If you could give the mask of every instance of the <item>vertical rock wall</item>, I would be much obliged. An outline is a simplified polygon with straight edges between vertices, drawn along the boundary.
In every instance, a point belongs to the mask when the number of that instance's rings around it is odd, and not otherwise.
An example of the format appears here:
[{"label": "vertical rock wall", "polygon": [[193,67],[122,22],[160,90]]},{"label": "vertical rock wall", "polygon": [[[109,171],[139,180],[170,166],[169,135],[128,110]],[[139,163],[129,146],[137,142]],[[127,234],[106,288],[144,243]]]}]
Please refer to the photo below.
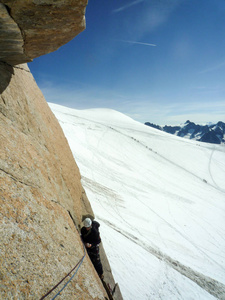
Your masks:
[{"label": "vertical rock wall", "polygon": [[[84,215],[93,215],[92,209],[80,182],[80,174],[65,137],[58,122],[50,110],[41,92],[37,86],[27,66],[21,63],[29,62],[34,58],[54,51],[85,29],[85,11],[88,0],[3,0],[0,4],[0,150],[0,203],[1,207],[0,218],[0,299],[39,299],[68,273],[84,255],[84,249],[77,229]],[[66,288],[61,295],[61,299],[105,299],[106,293],[87,255],[75,278]],[[114,285],[114,281],[108,261],[102,246],[101,249],[106,281]],[[115,294],[117,300],[122,298],[118,287]],[[45,299],[52,299],[56,291]]]},{"label": "vertical rock wall", "polygon": [[[0,63],[0,93],[0,203],[1,207],[0,230],[1,267],[0,276],[1,285],[0,294],[0,299],[38,299],[57,283],[67,273],[72,269],[84,254],[84,250],[76,226],[81,222],[83,214],[92,213],[92,211],[80,182],[80,174],[65,137],[56,119],[50,110],[43,96],[26,65],[19,65],[14,68],[4,63]],[[88,258],[86,257],[76,276],[76,280],[72,281],[63,292],[62,299],[105,299],[105,291]]]}]

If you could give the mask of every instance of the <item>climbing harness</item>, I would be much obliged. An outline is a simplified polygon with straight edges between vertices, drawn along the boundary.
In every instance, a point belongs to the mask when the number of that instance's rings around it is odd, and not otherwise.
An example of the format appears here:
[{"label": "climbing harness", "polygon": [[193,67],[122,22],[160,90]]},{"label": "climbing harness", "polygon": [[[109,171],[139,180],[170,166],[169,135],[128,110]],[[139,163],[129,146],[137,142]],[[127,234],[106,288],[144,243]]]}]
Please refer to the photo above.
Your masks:
[{"label": "climbing harness", "polygon": [[72,276],[62,288],[51,300],[54,300],[64,289],[74,277],[77,273],[80,267],[81,266],[86,255],[86,252],[84,244],[83,243],[84,250],[84,254],[83,256],[72,270],[59,282],[49,291],[43,296],[39,299],[42,300],[45,298],[57,288],[74,270],[76,270],[74,274]]}]

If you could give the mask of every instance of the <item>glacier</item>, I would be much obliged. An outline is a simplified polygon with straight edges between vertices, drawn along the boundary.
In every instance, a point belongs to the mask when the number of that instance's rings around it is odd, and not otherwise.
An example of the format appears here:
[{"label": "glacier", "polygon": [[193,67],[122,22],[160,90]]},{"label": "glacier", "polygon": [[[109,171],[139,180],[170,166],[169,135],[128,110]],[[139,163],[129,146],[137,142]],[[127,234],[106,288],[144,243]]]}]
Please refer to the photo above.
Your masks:
[{"label": "glacier", "polygon": [[204,143],[183,139],[144,125],[119,112],[109,109],[99,109],[77,110],[55,104],[49,103],[51,109],[60,123],[81,173],[82,183],[94,211],[96,220],[101,224],[100,230],[103,244],[111,266],[114,277],[119,284],[124,300],[138,300],[157,299],[172,300],[181,299],[190,300],[225,299],[225,146]]}]

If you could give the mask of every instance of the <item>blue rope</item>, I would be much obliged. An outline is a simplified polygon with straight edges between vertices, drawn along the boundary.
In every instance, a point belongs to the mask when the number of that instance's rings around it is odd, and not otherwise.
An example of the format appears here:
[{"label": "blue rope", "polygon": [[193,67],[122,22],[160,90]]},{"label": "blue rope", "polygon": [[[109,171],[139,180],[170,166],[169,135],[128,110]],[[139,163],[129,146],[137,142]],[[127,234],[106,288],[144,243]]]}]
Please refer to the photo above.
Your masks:
[{"label": "blue rope", "polygon": [[77,273],[79,269],[82,264],[86,254],[85,247],[84,249],[84,255],[79,264],[77,269],[73,275],[63,287],[51,300],[54,300],[66,287],[69,283],[74,277]]}]

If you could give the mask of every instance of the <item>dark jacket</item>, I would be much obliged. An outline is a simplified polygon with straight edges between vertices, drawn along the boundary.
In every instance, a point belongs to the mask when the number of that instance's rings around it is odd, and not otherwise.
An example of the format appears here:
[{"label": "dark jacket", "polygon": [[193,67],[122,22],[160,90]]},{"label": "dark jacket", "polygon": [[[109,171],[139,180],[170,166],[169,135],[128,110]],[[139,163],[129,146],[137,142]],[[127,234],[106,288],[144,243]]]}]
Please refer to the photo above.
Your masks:
[{"label": "dark jacket", "polygon": [[84,243],[88,243],[93,245],[91,246],[95,246],[97,245],[101,242],[100,233],[99,235],[99,230],[100,224],[96,221],[92,221],[92,225],[91,229],[88,230],[84,227],[82,227],[81,232],[81,237]]}]

